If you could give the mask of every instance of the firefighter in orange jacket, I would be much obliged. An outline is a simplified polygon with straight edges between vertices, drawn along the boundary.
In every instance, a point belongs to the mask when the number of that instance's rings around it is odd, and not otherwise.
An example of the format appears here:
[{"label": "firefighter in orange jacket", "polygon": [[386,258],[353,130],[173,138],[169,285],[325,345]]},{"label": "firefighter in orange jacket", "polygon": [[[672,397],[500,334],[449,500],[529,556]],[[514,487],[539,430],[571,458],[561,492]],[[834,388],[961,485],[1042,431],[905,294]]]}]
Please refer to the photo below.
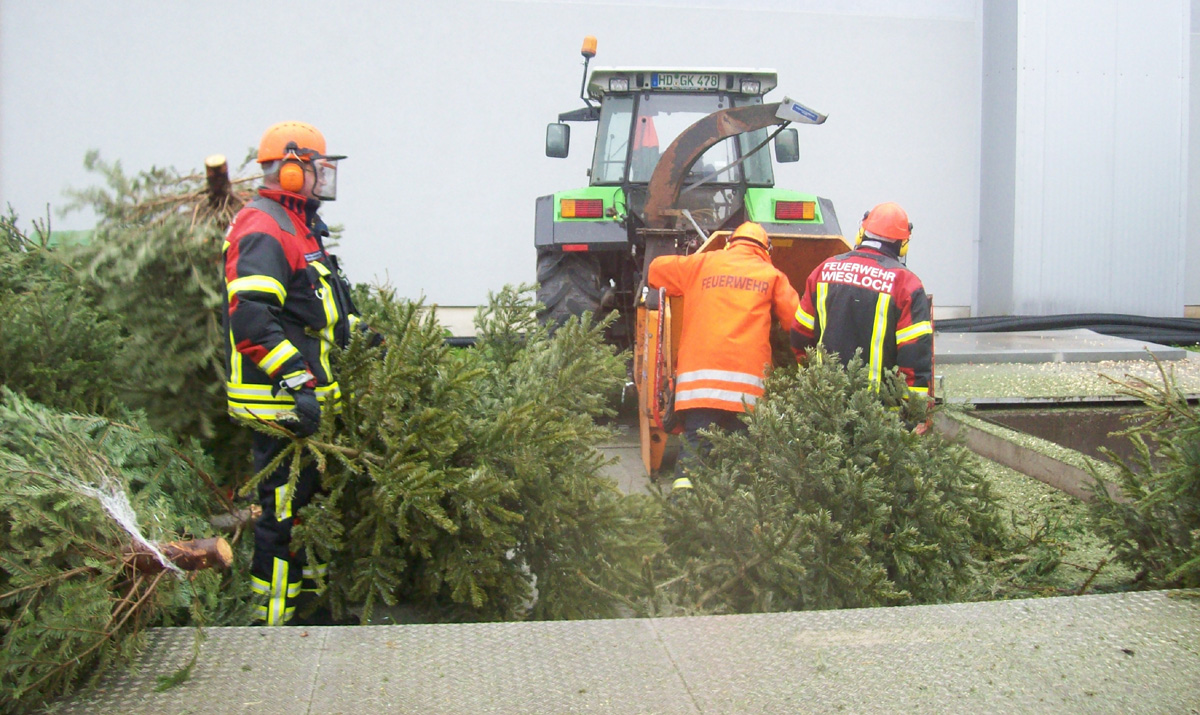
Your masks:
[{"label": "firefighter in orange jacket", "polygon": [[725,250],[681,256],[660,256],[651,263],[646,281],[652,289],[665,288],[667,296],[683,296],[685,303],[676,377],[675,409],[684,425],[684,453],[677,464],[672,493],[692,487],[682,468],[701,451],[697,430],[716,426],[726,430],[741,430],[746,427],[737,416],[753,407],[763,393],[764,379],[772,359],[770,341],[772,312],[788,330],[800,299],[785,275],[772,265],[769,255],[771,243],[762,225],[746,221],[731,234]]},{"label": "firefighter in orange jacket", "polygon": [[920,279],[902,263],[907,253],[912,226],[904,209],[892,202],[879,204],[864,215],[854,250],[826,260],[809,274],[791,335],[792,346],[802,360],[806,348],[821,344],[846,365],[860,349],[873,385],[878,389],[883,371],[897,366],[910,392],[932,398],[933,332],[930,302]]}]

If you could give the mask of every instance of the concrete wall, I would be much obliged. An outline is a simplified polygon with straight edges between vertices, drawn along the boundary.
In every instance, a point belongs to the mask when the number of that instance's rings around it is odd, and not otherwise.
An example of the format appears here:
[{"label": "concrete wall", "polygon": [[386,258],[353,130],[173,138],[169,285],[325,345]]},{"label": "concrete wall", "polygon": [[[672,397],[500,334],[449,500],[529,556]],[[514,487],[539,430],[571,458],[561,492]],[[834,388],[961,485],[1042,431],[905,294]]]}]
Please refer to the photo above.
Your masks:
[{"label": "concrete wall", "polygon": [[[1013,2],[988,10],[984,45],[997,48],[984,56],[1009,59],[1015,44],[1015,91],[1007,69],[986,80],[984,165],[997,171],[985,178],[980,215],[997,223],[980,234],[990,244],[980,250],[980,303],[984,313],[1048,314],[1082,312],[1111,312],[1166,316],[1181,316],[1184,304],[1190,53],[1190,0],[1144,3],[1133,0],[1021,0],[1016,3],[1016,35],[1011,36]],[[1011,246],[1005,245],[1005,213],[1012,211]],[[1009,107],[1015,116],[1015,135],[1002,116]],[[1007,187],[1010,149],[1012,153],[1012,191]]]},{"label": "concrete wall", "polygon": [[[847,231],[853,232],[864,209],[891,199],[908,207],[915,225],[911,262],[942,309],[972,305],[979,212],[980,0],[656,0],[651,3],[628,0],[446,0],[436,3],[377,3],[324,0],[211,0],[201,3],[166,3],[155,0],[0,0],[0,206],[10,202],[26,221],[63,204],[62,189],[96,184],[82,169],[84,153],[93,148],[131,172],[164,165],[191,172],[211,153],[223,153],[238,164],[268,124],[290,117],[315,123],[326,133],[331,150],[350,155],[341,168],[338,202],[327,207],[326,219],[346,229],[340,252],[352,280],[389,280],[403,294],[450,305],[475,305],[503,284],[534,280],[533,220],[535,196],[585,184],[592,128],[577,124],[568,160],[547,159],[543,151],[544,127],[562,111],[579,107],[580,43],[586,33],[599,36],[599,54],[592,64],[773,67],[781,85],[768,99],[791,95],[831,117],[822,127],[801,127],[802,161],[778,169],[778,184],[831,197]],[[55,228],[87,228],[89,214],[54,217]]]}]

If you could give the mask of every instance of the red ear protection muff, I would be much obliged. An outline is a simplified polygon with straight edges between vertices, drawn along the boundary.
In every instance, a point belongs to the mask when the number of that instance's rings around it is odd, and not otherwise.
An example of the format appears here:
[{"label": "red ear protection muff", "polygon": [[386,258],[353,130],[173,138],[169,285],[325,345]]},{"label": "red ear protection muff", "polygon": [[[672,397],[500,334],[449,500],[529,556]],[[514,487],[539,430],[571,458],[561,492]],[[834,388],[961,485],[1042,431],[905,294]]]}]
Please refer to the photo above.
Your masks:
[{"label": "red ear protection muff", "polygon": [[294,193],[298,193],[303,189],[305,181],[304,170],[302,162],[295,160],[288,160],[284,162],[279,171],[279,183],[281,188],[286,191]]}]

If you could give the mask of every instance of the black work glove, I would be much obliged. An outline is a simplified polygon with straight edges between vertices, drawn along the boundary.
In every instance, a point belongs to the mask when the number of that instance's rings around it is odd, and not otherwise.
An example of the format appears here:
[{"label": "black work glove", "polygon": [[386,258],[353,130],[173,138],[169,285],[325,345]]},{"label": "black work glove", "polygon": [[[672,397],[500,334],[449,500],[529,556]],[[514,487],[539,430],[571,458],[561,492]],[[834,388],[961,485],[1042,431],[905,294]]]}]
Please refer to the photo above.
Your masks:
[{"label": "black work glove", "polygon": [[382,334],[370,328],[366,328],[365,331],[367,335],[367,343],[368,347],[376,347],[384,344],[385,340]]},{"label": "black work glove", "polygon": [[377,331],[367,326],[365,322],[359,322],[359,329],[365,336],[368,348],[383,347],[379,352],[379,358],[381,361],[386,359],[388,348],[384,336]]},{"label": "black work glove", "polygon": [[288,389],[295,402],[294,408],[279,415],[275,420],[279,425],[288,429],[297,437],[306,438],[317,432],[320,426],[321,414],[321,409],[313,388],[303,386],[296,389]]}]

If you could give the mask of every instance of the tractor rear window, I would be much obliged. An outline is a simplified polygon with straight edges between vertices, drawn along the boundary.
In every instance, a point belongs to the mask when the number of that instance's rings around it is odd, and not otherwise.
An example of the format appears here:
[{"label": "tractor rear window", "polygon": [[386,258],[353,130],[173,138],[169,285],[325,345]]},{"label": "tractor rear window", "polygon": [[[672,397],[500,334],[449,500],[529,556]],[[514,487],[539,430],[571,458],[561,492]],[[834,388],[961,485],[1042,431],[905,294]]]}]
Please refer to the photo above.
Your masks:
[{"label": "tractor rear window", "polygon": [[[609,94],[604,101],[598,126],[591,178],[591,184],[619,184],[624,181],[627,163],[631,183],[648,183],[663,151],[685,130],[697,121],[714,112],[729,107],[729,97],[723,94],[688,94],[676,92],[643,92],[638,99],[635,113],[633,96]],[[767,137],[767,130],[762,129],[725,140],[713,146],[696,161],[685,180],[685,186],[708,176],[707,183],[740,183],[744,172],[750,185],[771,185],[773,180],[769,148],[765,148],[740,165],[733,164]],[[762,103],[761,97],[739,97],[734,99],[736,106]]]},{"label": "tractor rear window", "polygon": [[[704,94],[643,93],[640,99],[633,136],[633,152],[631,156],[630,181],[635,182],[648,182],[662,152],[686,129],[710,113],[729,107],[724,95]],[[726,140],[710,148],[693,166],[690,176],[697,179],[729,166],[737,159],[736,148],[732,141]],[[741,181],[740,166],[714,176],[711,181],[719,183]]]}]

